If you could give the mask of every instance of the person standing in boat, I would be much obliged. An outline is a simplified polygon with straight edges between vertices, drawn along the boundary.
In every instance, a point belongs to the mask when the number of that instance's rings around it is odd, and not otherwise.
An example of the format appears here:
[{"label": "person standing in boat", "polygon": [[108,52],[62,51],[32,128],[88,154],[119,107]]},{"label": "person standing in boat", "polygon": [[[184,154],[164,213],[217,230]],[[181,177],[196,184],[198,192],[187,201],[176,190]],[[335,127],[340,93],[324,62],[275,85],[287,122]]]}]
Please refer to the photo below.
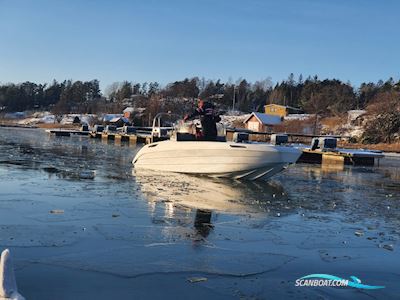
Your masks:
[{"label": "person standing in boat", "polygon": [[213,104],[209,102],[200,99],[198,102],[198,107],[192,114],[184,116],[184,121],[192,119],[199,116],[201,122],[202,128],[202,140],[209,141],[215,141],[217,137],[217,130],[216,123],[221,120],[219,116],[215,113],[215,108]]}]

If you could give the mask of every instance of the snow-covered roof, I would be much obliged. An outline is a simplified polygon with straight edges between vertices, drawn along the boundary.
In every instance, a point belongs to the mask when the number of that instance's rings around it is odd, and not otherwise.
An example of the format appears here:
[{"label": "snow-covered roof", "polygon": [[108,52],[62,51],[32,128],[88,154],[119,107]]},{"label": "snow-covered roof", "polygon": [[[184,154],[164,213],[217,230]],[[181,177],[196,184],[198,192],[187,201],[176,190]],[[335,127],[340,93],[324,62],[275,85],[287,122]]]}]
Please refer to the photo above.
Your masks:
[{"label": "snow-covered roof", "polygon": [[129,123],[129,120],[127,118],[123,117],[114,117],[116,118],[112,118],[109,122],[111,123],[115,123],[119,121],[120,120],[121,120],[125,123]]},{"label": "snow-covered roof", "polygon": [[114,118],[122,117],[122,115],[120,114],[105,114],[103,117],[103,121],[107,122]]},{"label": "snow-covered roof", "polygon": [[281,117],[279,116],[268,114],[260,113],[256,112],[252,112],[249,117],[246,118],[243,122],[243,123],[247,123],[249,119],[253,116],[255,116],[259,121],[261,123],[264,125],[277,125],[281,123],[282,121]]},{"label": "snow-covered roof", "polygon": [[26,113],[24,112],[13,112],[11,113],[6,113],[5,116],[7,118],[11,118],[13,119],[18,118],[22,118],[26,116]]},{"label": "snow-covered roof", "polygon": [[131,113],[135,111],[135,108],[133,107],[128,107],[123,110],[124,113],[128,112]]}]

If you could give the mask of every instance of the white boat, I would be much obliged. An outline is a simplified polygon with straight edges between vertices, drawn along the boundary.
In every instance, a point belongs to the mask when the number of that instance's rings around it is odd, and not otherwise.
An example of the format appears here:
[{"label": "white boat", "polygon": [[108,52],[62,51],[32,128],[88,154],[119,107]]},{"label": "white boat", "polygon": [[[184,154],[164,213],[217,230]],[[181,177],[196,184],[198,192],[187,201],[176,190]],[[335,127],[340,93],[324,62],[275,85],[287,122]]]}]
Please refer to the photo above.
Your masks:
[{"label": "white boat", "polygon": [[145,169],[149,170],[180,173],[200,175],[205,175],[213,177],[223,177],[252,180],[268,178],[283,170],[288,165],[296,162],[301,155],[301,151],[295,148],[288,146],[281,146],[263,143],[239,142],[190,141],[176,141],[171,140],[167,141],[156,142],[145,146],[138,152],[132,162],[135,169],[141,170]]}]

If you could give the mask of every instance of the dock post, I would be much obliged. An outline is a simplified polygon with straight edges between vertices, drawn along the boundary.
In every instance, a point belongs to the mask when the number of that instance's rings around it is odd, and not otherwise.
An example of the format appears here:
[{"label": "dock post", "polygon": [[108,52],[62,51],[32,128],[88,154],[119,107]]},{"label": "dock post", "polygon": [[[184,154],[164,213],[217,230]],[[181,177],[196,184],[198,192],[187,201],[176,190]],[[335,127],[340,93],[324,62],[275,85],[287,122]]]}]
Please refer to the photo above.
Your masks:
[{"label": "dock post", "polygon": [[114,137],[115,144],[120,145],[121,145],[122,137],[120,134],[116,134]]},{"label": "dock post", "polygon": [[137,142],[137,136],[135,135],[130,135],[129,138],[129,145],[135,146]]},{"label": "dock post", "polygon": [[323,154],[322,155],[322,164],[326,166],[332,165],[337,166],[344,166],[345,162],[345,157],[341,155],[330,153],[325,153]]}]

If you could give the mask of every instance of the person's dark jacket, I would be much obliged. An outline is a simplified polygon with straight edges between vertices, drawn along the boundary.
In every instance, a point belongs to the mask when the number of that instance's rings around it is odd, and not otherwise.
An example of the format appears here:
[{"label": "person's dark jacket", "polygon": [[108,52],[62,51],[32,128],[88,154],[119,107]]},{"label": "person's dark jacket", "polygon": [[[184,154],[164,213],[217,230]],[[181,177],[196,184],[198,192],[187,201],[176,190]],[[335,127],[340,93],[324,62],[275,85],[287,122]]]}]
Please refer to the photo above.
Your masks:
[{"label": "person's dark jacket", "polygon": [[217,134],[217,132],[216,123],[220,121],[221,120],[219,116],[215,114],[215,109],[214,105],[208,102],[204,102],[204,103],[203,107],[200,107],[195,110],[192,114],[188,116],[188,119],[192,119],[198,116],[199,116],[201,122],[203,134],[203,139],[206,140],[216,140]]}]

